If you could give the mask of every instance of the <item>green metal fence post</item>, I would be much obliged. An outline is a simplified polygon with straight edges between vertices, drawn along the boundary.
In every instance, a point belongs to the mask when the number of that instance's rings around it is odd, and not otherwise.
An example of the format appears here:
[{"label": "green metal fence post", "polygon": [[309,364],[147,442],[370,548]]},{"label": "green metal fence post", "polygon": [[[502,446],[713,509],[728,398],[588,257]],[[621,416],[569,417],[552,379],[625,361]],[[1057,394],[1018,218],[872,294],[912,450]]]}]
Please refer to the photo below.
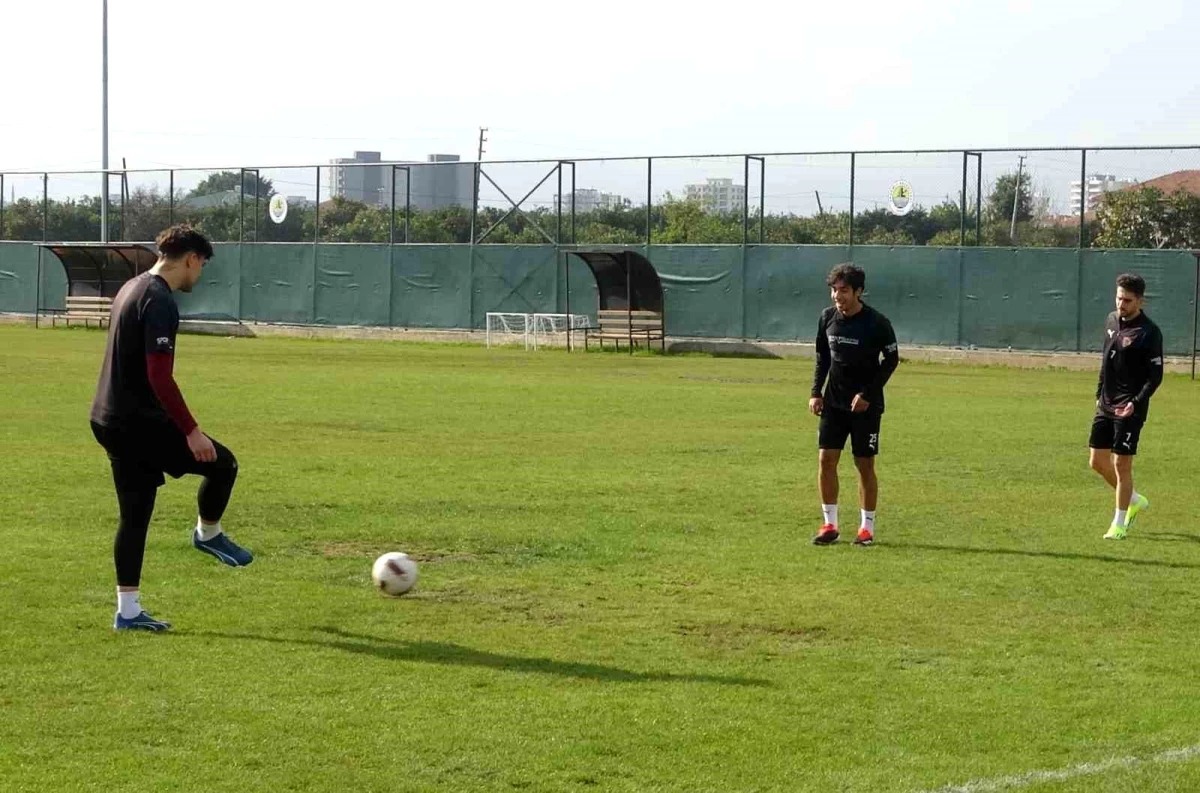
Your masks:
[{"label": "green metal fence post", "polygon": [[960,234],[959,243],[960,247],[965,246],[966,220],[967,180],[968,161],[969,155],[964,150],[962,160],[962,170],[960,210]]},{"label": "green metal fence post", "polygon": [[1082,149],[1081,154],[1080,177],[1080,197],[1078,247],[1081,249],[1085,247],[1085,215],[1087,204],[1087,188],[1086,171],[1087,149]]},{"label": "green metal fence post", "polygon": [[855,195],[855,190],[856,154],[852,152],[850,156],[850,201],[849,214],[848,247],[849,257],[853,259],[854,231]]}]

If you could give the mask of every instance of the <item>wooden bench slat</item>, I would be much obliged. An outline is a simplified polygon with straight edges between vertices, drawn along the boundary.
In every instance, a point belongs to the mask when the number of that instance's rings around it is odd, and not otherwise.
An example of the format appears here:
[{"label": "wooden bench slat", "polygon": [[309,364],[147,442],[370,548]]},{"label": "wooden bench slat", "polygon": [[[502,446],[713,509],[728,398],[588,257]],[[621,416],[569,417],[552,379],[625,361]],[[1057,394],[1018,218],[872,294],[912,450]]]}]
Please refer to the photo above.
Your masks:
[{"label": "wooden bench slat", "polygon": [[623,341],[630,344],[630,348],[642,342],[648,344],[653,341],[665,342],[663,314],[659,312],[646,310],[606,309],[597,311],[597,325],[585,330],[585,346],[588,339],[595,339],[600,341],[609,340],[619,343]]},{"label": "wooden bench slat", "polygon": [[[619,340],[626,340],[630,338],[630,334],[624,333],[591,333],[588,338],[610,339]],[[636,333],[632,334],[633,341],[636,341],[648,339],[655,340],[662,338],[663,334],[660,332],[653,332],[648,334],[644,333]]]},{"label": "wooden bench slat", "polygon": [[602,334],[607,335],[620,335],[625,336],[631,334],[635,336],[643,336],[647,334],[662,333],[662,328],[636,328],[632,329],[626,328],[601,328],[597,331],[593,331],[592,335]]},{"label": "wooden bench slat", "polygon": [[113,299],[109,297],[85,295],[67,295],[65,299],[65,312],[52,316],[54,321],[61,317],[68,325],[73,321],[89,324],[93,321],[102,326],[110,321]]},{"label": "wooden bench slat", "polygon": [[634,335],[644,335],[647,333],[661,333],[663,328],[629,328],[625,327],[619,328],[601,327],[596,332],[607,334],[621,334],[628,335],[631,333]]},{"label": "wooden bench slat", "polygon": [[619,327],[624,328],[628,327],[639,328],[653,328],[662,326],[661,320],[638,320],[636,319],[631,322],[605,320],[601,320],[600,327],[604,328],[613,327]]}]

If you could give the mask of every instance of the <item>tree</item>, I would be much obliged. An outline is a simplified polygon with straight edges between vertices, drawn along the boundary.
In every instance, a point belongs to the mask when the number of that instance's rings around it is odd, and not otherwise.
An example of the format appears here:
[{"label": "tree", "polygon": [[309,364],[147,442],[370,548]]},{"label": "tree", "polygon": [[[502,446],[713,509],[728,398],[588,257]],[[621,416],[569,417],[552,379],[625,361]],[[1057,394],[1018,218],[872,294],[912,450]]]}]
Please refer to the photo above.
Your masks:
[{"label": "tree", "polygon": [[740,216],[735,219],[732,214],[718,214],[706,211],[702,204],[695,201],[677,200],[669,195],[663,206],[663,227],[654,235],[654,243],[659,244],[735,243],[742,242],[742,225]]},{"label": "tree", "polygon": [[26,198],[21,198],[4,206],[3,226],[0,230],[0,239],[9,240],[38,241],[43,238],[43,222],[42,201]]},{"label": "tree", "polygon": [[[1000,176],[993,185],[986,201],[986,212],[989,221],[996,222],[1003,220],[1011,221],[1013,213],[1014,194],[1017,190],[1017,173],[1011,173]],[[1019,196],[1017,200],[1017,210],[1016,219],[1019,223],[1033,219],[1033,201],[1030,187],[1032,179],[1028,172],[1022,172],[1020,179]]]},{"label": "tree", "polygon": [[[596,209],[590,212],[577,213],[575,219],[575,239],[581,242],[596,244],[637,244],[644,242],[646,234],[646,214],[645,207],[622,207]],[[564,212],[562,232],[564,242],[571,240],[569,213]],[[552,225],[558,221],[554,217]]]},{"label": "tree", "polygon": [[390,210],[372,206],[341,197],[336,197],[320,206],[320,237],[322,241],[337,242],[388,242],[390,230]]},{"label": "tree", "polygon": [[[959,204],[947,198],[932,208],[929,212],[929,218],[935,232],[925,244],[933,244],[931,239],[946,232],[958,233],[963,220],[962,211]],[[968,195],[968,203],[966,211],[965,224],[969,236],[973,239],[976,223],[975,208],[973,198]],[[958,244],[957,236],[955,237],[954,245]]]},{"label": "tree", "polygon": [[255,195],[256,180],[258,190],[257,194],[260,200],[265,200],[276,192],[271,180],[262,177],[251,171],[241,172],[228,170],[211,174],[203,180],[193,189],[188,193],[188,197],[195,197],[226,192],[238,192],[240,180],[244,184],[244,195],[251,197]]},{"label": "tree", "polygon": [[1098,231],[1095,242],[1098,247],[1115,248],[1200,248],[1200,197],[1178,190],[1169,196],[1153,186],[1134,190],[1125,190],[1109,193],[1104,196],[1096,212]]},{"label": "tree", "polygon": [[47,235],[49,239],[57,241],[85,241],[94,240],[99,237],[101,228],[101,213],[99,196],[48,202]]},{"label": "tree", "polygon": [[[960,245],[961,238],[960,231],[956,229],[954,230],[941,230],[930,239],[927,244],[931,246],[944,247],[956,247]],[[975,246],[975,236],[973,231],[966,236],[965,242],[963,241],[966,246]]]},{"label": "tree", "polygon": [[132,190],[124,202],[110,206],[110,216],[117,215],[119,232],[125,240],[151,241],[155,239],[160,231],[169,225],[171,215],[170,198],[167,193],[159,191],[157,187],[138,186]]}]

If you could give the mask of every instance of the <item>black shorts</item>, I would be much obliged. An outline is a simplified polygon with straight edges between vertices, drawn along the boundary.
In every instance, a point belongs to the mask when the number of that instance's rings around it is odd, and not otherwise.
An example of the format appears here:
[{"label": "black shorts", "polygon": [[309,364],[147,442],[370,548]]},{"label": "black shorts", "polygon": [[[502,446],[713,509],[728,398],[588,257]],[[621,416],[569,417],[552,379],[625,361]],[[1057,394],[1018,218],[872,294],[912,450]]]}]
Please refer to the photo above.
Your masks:
[{"label": "black shorts", "polygon": [[1136,455],[1141,430],[1145,420],[1136,414],[1124,419],[1115,418],[1098,413],[1093,420],[1089,441],[1089,448],[1111,450],[1114,454],[1125,455]]},{"label": "black shorts", "polygon": [[237,461],[229,449],[210,437],[217,453],[216,461],[206,463],[197,461],[188,446],[186,438],[172,423],[146,424],[131,428],[114,428],[92,422],[91,427],[96,439],[106,452],[111,464],[114,482],[118,491],[124,491],[159,487],[165,484],[165,474],[177,479],[186,474],[209,475],[221,469],[236,469]]},{"label": "black shorts", "polygon": [[825,407],[820,416],[818,443],[820,449],[843,450],[848,436],[851,440],[852,452],[855,457],[872,457],[879,453],[879,435],[881,423],[881,414],[874,411],[860,413]]}]

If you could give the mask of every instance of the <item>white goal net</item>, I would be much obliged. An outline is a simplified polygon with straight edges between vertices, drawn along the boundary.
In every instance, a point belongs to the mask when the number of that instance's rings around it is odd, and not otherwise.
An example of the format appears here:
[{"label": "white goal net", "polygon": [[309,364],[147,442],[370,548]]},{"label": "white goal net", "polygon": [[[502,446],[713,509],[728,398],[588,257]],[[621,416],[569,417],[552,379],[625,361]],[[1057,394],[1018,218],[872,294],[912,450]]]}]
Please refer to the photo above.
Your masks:
[{"label": "white goal net", "polygon": [[533,346],[535,350],[540,345],[566,345],[568,328],[574,337],[576,333],[582,335],[583,330],[591,325],[591,318],[585,314],[563,314],[539,313],[533,315]]},{"label": "white goal net", "polygon": [[573,347],[575,335],[582,336],[585,329],[593,325],[588,314],[488,312],[486,316],[486,342],[488,347],[520,344],[526,349],[536,349],[540,346],[566,346],[569,330]]},{"label": "white goal net", "polygon": [[489,348],[495,345],[520,344],[528,350],[532,342],[533,314],[519,313],[489,312],[486,316],[486,343]]}]

